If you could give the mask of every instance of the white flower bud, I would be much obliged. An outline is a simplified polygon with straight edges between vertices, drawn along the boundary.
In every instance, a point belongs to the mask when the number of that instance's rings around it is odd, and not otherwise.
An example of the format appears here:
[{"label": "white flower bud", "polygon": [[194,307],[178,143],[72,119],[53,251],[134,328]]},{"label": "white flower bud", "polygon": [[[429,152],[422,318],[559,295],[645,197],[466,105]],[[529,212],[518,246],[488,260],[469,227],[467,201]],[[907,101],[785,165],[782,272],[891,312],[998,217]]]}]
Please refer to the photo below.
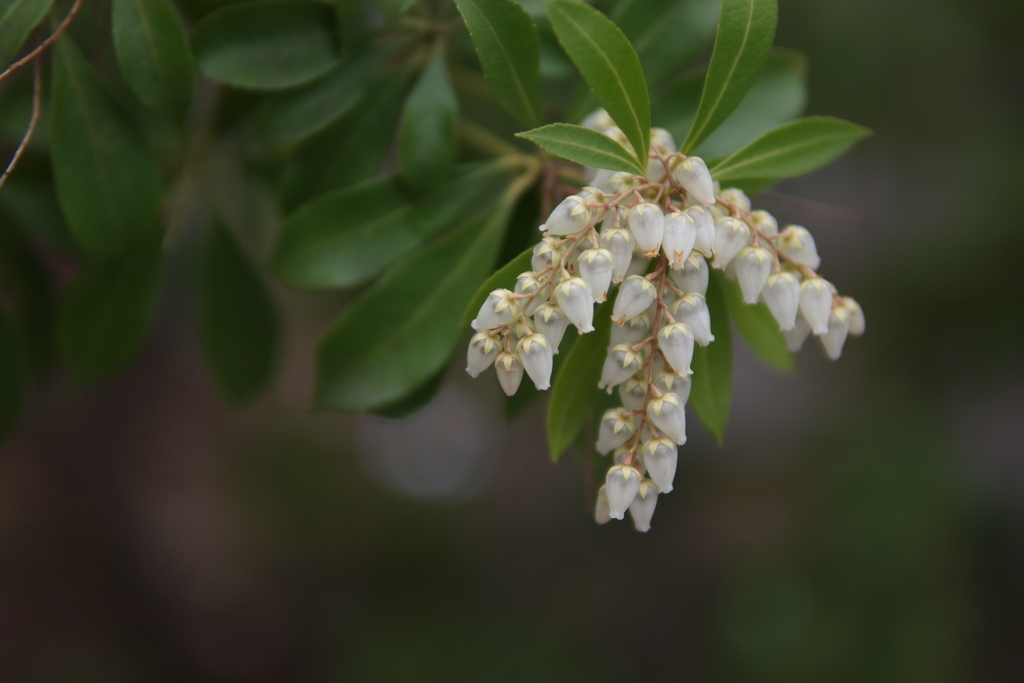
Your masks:
[{"label": "white flower bud", "polygon": [[843,306],[835,306],[831,312],[828,324],[828,331],[819,338],[828,357],[832,360],[839,360],[850,329],[850,317],[848,312]]},{"label": "white flower bud", "polygon": [[682,269],[685,261],[689,256],[696,238],[697,226],[690,214],[683,212],[669,214],[665,216],[662,246],[670,266],[676,270]]},{"label": "white flower bud", "polygon": [[513,293],[506,289],[498,289],[491,292],[481,307],[476,317],[471,324],[474,330],[480,331],[497,328],[511,323],[518,311],[518,305],[510,298]]},{"label": "white flower bud", "polygon": [[610,345],[625,344],[635,344],[647,339],[650,335],[652,324],[650,316],[646,313],[627,321],[622,325],[612,325],[610,335]]},{"label": "white flower bud", "polygon": [[641,451],[641,455],[648,474],[660,491],[667,494],[673,490],[673,482],[677,467],[678,448],[672,440],[667,438],[659,438],[644,442]]},{"label": "white flower bud", "polygon": [[624,445],[616,449],[613,453],[613,464],[618,465],[622,465],[625,461],[625,459],[629,456],[630,452],[628,445]]},{"label": "white flower bud", "polygon": [[611,518],[619,520],[623,519],[626,511],[636,495],[641,483],[641,477],[639,471],[630,465],[614,465],[609,470],[606,476],[606,495],[608,500]]},{"label": "white flower bud", "polygon": [[799,307],[800,291],[800,284],[796,275],[789,272],[781,272],[770,275],[762,292],[762,297],[778,323],[782,331],[792,330],[794,328]]},{"label": "white flower bud", "polygon": [[624,408],[616,408],[605,411],[599,426],[598,439],[596,443],[596,450],[604,456],[613,450],[627,443],[634,436],[636,429],[636,420],[631,416],[627,416]]},{"label": "white flower bud", "polygon": [[632,261],[635,244],[632,234],[627,229],[610,227],[603,230],[601,234],[601,246],[612,254],[612,278],[614,282],[621,282],[625,275]]},{"label": "white flower bud", "polygon": [[596,110],[584,118],[580,126],[599,132],[615,126],[614,121],[605,109],[601,108]]},{"label": "white flower bud", "polygon": [[611,283],[613,272],[612,254],[609,250],[602,248],[592,248],[583,252],[579,258],[579,273],[592,293],[594,301],[598,303],[605,301],[607,297],[607,293]]},{"label": "white flower bud", "polygon": [[517,344],[518,355],[525,370],[533,381],[538,390],[547,390],[550,386],[550,382],[553,364],[553,347],[551,343],[543,334],[534,333],[523,337]]},{"label": "white flower bud", "polygon": [[637,250],[633,252],[633,255],[630,264],[626,271],[624,279],[628,279],[631,276],[636,275],[641,276],[647,273],[649,263],[649,259],[643,255],[643,251]]},{"label": "white flower bud", "polygon": [[651,148],[656,150],[667,156],[672,153],[677,149],[674,139],[670,132],[664,128],[652,128],[650,136]]},{"label": "white flower bud", "polygon": [[643,251],[645,256],[655,256],[660,249],[664,230],[664,215],[659,205],[649,202],[643,202],[630,208],[626,216],[628,226],[634,237],[639,248]]},{"label": "white flower bud", "polygon": [[602,485],[597,493],[595,508],[595,522],[599,525],[603,525],[607,523],[611,520],[610,510],[606,490],[606,486]]},{"label": "white flower bud", "polygon": [[679,399],[681,403],[686,404],[690,395],[692,386],[690,375],[678,374],[669,370],[664,370],[655,376],[654,383],[656,388],[665,393],[674,393]]},{"label": "white flower bud", "polygon": [[750,236],[749,228],[740,220],[730,217],[726,217],[716,222],[716,231],[714,257],[712,266],[723,270],[749,242]]},{"label": "white flower bud", "polygon": [[647,413],[648,418],[656,428],[680,445],[686,443],[686,426],[684,405],[675,394],[668,393],[654,399],[648,404]]},{"label": "white flower bud", "polygon": [[815,271],[820,265],[820,258],[817,251],[815,242],[811,234],[802,226],[790,225],[779,234],[781,238],[778,242],[779,249],[794,262],[799,264],[806,265]]},{"label": "white flower bud", "polygon": [[647,178],[654,182],[661,182],[670,172],[662,161],[655,157],[650,157],[646,167],[646,173]]},{"label": "white flower bud", "polygon": [[533,272],[526,272],[519,275],[515,287],[515,293],[525,295],[536,294],[528,303],[525,299],[516,302],[521,307],[526,304],[525,315],[530,316],[547,298],[549,291],[547,287],[544,288],[545,291],[540,291],[540,283]]},{"label": "white flower bud", "polygon": [[616,141],[631,153],[634,151],[632,145],[622,130],[616,126],[612,126],[600,132]]},{"label": "white flower bud", "polygon": [[657,341],[660,350],[669,365],[679,374],[691,374],[690,365],[694,350],[694,338],[689,326],[684,323],[677,322],[664,326],[659,332]]},{"label": "white flower bud", "polygon": [[641,409],[646,401],[647,387],[647,380],[633,376],[618,386],[618,393],[624,408],[629,411]]},{"label": "white flower bud", "polygon": [[607,389],[610,394],[613,387],[627,380],[640,370],[642,363],[642,356],[626,343],[610,347],[608,351],[602,371],[602,375],[598,384],[598,388]]},{"label": "white flower bud", "polygon": [[800,287],[800,309],[810,326],[812,331],[816,335],[825,334],[828,330],[828,323],[832,307],[833,293],[830,283],[821,278],[811,278],[803,282]]},{"label": "white flower bud", "polygon": [[514,353],[506,352],[502,352],[496,357],[495,366],[500,385],[507,396],[511,396],[515,394],[521,382],[523,374],[523,366],[519,359]]},{"label": "white flower bud", "polygon": [[591,218],[592,213],[590,208],[587,204],[587,200],[577,195],[573,195],[565,198],[552,212],[545,224],[545,231],[551,235],[568,235],[577,233],[586,228]]},{"label": "white flower bud", "polygon": [[695,340],[704,347],[714,340],[711,328],[710,313],[703,295],[695,293],[688,293],[674,304],[672,311],[673,316],[677,321],[685,323],[689,326]]},{"label": "white flower bud", "polygon": [[748,247],[741,251],[735,260],[736,275],[743,295],[744,302],[748,304],[756,304],[770,274],[772,266],[772,256],[769,251],[761,247]]},{"label": "white flower bud", "polygon": [[559,261],[564,250],[558,243],[558,238],[548,236],[544,238],[534,246],[531,262],[531,266],[534,272],[538,273],[543,271],[555,264]]},{"label": "white flower bud", "polygon": [[745,213],[750,211],[751,207],[751,202],[745,193],[741,190],[737,188],[728,188],[718,193],[724,203],[733,204],[739,212]]},{"label": "white flower bud", "polygon": [[588,333],[593,331],[593,297],[585,282],[579,277],[573,277],[561,283],[555,290],[555,297],[559,306],[568,319],[575,325],[580,334]]},{"label": "white flower bud", "polygon": [[657,295],[657,290],[647,278],[640,275],[630,275],[621,286],[615,300],[612,318],[618,325],[622,325],[626,322],[642,314],[655,302]]},{"label": "white flower bud", "polygon": [[700,157],[690,156],[680,162],[674,170],[674,176],[677,183],[683,187],[691,198],[706,206],[715,205],[714,188],[711,176],[706,164]]},{"label": "white flower bud", "polygon": [[554,353],[558,354],[558,349],[568,325],[569,321],[558,307],[545,302],[538,307],[533,316],[534,323],[538,332],[546,337],[551,343]]},{"label": "white flower bud", "polygon": [[498,341],[486,332],[478,332],[472,338],[468,347],[467,356],[467,372],[471,377],[475,378],[493,363],[500,349]]},{"label": "white flower bud", "polygon": [[763,235],[767,237],[773,236],[778,234],[778,224],[775,218],[769,212],[762,210],[758,210],[750,213],[748,218],[751,224]]},{"label": "white flower bud", "polygon": [[696,233],[693,250],[701,253],[707,257],[711,257],[714,251],[716,230],[715,229],[715,219],[710,209],[700,206],[691,206],[684,211],[693,219],[696,226]]},{"label": "white flower bud", "polygon": [[866,323],[863,311],[860,305],[853,299],[849,297],[844,297],[841,302],[843,307],[848,311],[850,323],[849,328],[849,334],[853,336],[858,337],[865,333]]},{"label": "white flower bud", "polygon": [[652,480],[646,478],[640,485],[637,492],[628,508],[636,530],[645,533],[650,530],[650,525],[658,499],[658,490]]},{"label": "white flower bud", "polygon": [[803,344],[811,332],[811,327],[802,314],[798,315],[794,327],[789,330],[784,330],[783,333],[786,339],[788,349],[792,352],[796,352],[800,350]]},{"label": "white flower bud", "polygon": [[681,270],[672,270],[669,274],[671,279],[675,286],[685,293],[697,293],[705,296],[707,290],[710,272],[705,258],[699,254],[694,253],[685,261]]}]

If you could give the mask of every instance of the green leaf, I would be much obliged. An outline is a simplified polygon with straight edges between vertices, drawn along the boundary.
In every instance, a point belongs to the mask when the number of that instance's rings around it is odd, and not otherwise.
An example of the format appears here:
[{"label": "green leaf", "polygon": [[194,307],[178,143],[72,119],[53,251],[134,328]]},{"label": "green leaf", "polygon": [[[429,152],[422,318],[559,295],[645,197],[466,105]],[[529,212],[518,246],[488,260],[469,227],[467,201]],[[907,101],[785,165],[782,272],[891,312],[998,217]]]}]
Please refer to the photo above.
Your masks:
[{"label": "green leaf", "polygon": [[773,42],[777,19],[777,0],[723,0],[713,53],[706,77],[696,118],[681,148],[684,153],[691,153],[721,125],[739,105],[756,81],[767,58]]},{"label": "green leaf", "polygon": [[191,101],[193,86],[193,60],[182,22],[174,6],[167,0],[114,0],[112,24],[114,44],[120,70],[131,89],[142,103],[159,112],[168,113],[179,119],[183,117]]},{"label": "green leaf", "polygon": [[54,54],[51,105],[51,151],[58,199],[73,234],[85,250],[96,255],[112,255],[120,252],[157,219],[160,197],[160,178],[156,163],[139,132],[114,100],[68,36],[58,40]]},{"label": "green leaf", "polygon": [[435,188],[448,178],[454,165],[456,154],[456,131],[457,101],[449,79],[443,51],[439,43],[420,78],[407,99],[404,108],[399,139],[399,163],[402,177],[411,188],[418,193],[424,193]]},{"label": "green leaf", "polygon": [[88,263],[71,288],[58,313],[58,345],[61,356],[73,379],[80,384],[89,384],[114,374],[130,361],[142,344],[154,309],[160,280],[162,232],[152,228],[143,234],[127,252],[113,260]]},{"label": "green leaf", "polygon": [[803,175],[829,163],[844,153],[858,141],[871,133],[868,129],[843,120],[826,117],[811,117],[791,122],[769,132],[714,166],[712,173],[715,178],[721,181],[739,178],[783,178]]},{"label": "green leaf", "polygon": [[417,387],[401,399],[387,405],[371,410],[372,414],[391,419],[398,419],[406,417],[418,411],[430,403],[437,395],[443,386],[445,377],[448,369],[443,367],[440,371]]},{"label": "green leaf", "polygon": [[31,31],[38,25],[47,14],[53,4],[53,0],[4,0],[0,5],[0,65],[6,66],[19,50]]},{"label": "green leaf", "polygon": [[471,321],[475,318],[477,313],[491,291],[501,288],[512,290],[515,286],[518,277],[522,272],[532,271],[532,264],[533,248],[526,250],[494,272],[478,289],[466,307],[461,320],[460,327],[464,330],[470,330]]},{"label": "green leaf", "polygon": [[721,447],[731,407],[733,388],[733,355],[729,314],[720,278],[717,273],[710,281],[706,297],[712,323],[712,330],[715,340],[707,346],[696,345],[691,366],[693,372],[690,402],[701,420]]},{"label": "green leaf", "polygon": [[487,275],[500,248],[502,237],[513,203],[503,200],[494,208],[446,238],[398,263],[380,280],[347,308],[321,342],[317,357],[317,383],[314,404],[320,410],[360,411],[378,408],[392,403],[423,383],[446,365],[463,334],[459,321],[467,302]]},{"label": "green leaf", "polygon": [[24,361],[34,376],[42,378],[50,368],[53,360],[53,322],[55,310],[52,278],[34,244],[16,231],[8,229],[7,225],[0,223],[0,273],[2,273],[3,299],[12,320],[23,341],[22,350]]},{"label": "green leaf", "polygon": [[744,302],[741,289],[737,281],[730,281],[719,271],[714,269],[713,274],[724,291],[725,299],[730,314],[740,332],[757,356],[768,365],[782,372],[789,373],[793,372],[796,366],[794,356],[788,349],[785,338],[776,320],[764,303],[748,304]]},{"label": "green leaf", "polygon": [[635,157],[617,142],[604,134],[579,126],[562,123],[556,123],[522,133],[516,136],[528,139],[544,149],[565,159],[586,166],[646,175],[646,168],[640,165]]},{"label": "green leaf", "polygon": [[557,462],[566,449],[572,444],[585,425],[600,397],[601,390],[597,388],[609,343],[612,304],[615,297],[610,295],[607,301],[597,308],[594,315],[594,332],[581,336],[571,348],[554,382],[547,417],[547,430],[550,455],[553,462]]},{"label": "green leaf", "polygon": [[415,203],[408,198],[400,182],[393,177],[370,181],[326,194],[302,206],[284,224],[270,265],[275,273],[291,286],[302,289],[348,287],[365,282],[448,226],[456,222],[481,201],[491,201],[512,176],[505,166],[489,164],[474,169],[454,179],[429,197]]},{"label": "green leaf", "polygon": [[679,73],[682,68],[704,48],[714,35],[720,4],[717,0],[626,0],[614,4],[609,13],[610,18],[621,28],[636,50],[648,82],[653,85],[664,81]]},{"label": "green leaf", "polygon": [[468,28],[480,59],[488,86],[500,106],[513,117],[526,126],[537,126],[542,120],[539,65],[539,40],[536,26],[523,8],[513,0],[455,0]]},{"label": "green leaf", "polygon": [[195,27],[192,36],[192,45],[199,71],[208,78],[240,88],[263,90],[281,89],[304,84],[330,71],[338,62],[331,8],[321,3],[301,0],[266,0],[231,5],[212,12]]},{"label": "green leaf", "polygon": [[546,0],[548,16],[562,46],[576,65],[602,105],[622,130],[638,155],[641,165],[646,166],[651,124],[649,96],[641,64],[632,46],[621,30],[601,12],[577,0]]},{"label": "green leaf", "polygon": [[200,310],[202,340],[208,366],[227,397],[234,402],[241,402],[252,397],[265,387],[271,376],[279,348],[280,327],[276,309],[265,284],[253,265],[239,247],[232,235],[221,224],[213,224],[210,229],[202,269],[202,296]]},{"label": "green leaf", "polygon": [[0,308],[0,439],[5,438],[18,419],[23,409],[28,387],[29,369],[25,359],[24,346],[15,326],[5,313]]}]

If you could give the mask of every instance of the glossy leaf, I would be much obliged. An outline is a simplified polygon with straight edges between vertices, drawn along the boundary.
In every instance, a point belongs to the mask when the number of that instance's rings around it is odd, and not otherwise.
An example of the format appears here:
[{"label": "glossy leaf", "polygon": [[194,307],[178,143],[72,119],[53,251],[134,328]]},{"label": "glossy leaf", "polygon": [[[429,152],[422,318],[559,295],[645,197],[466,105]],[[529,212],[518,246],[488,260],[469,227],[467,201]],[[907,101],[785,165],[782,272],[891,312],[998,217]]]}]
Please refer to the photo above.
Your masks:
[{"label": "glossy leaf", "polygon": [[720,277],[716,275],[710,280],[707,292],[707,304],[711,315],[712,329],[715,340],[707,346],[695,346],[691,367],[693,371],[690,402],[698,416],[721,446],[731,407],[733,388],[733,353],[728,309]]},{"label": "glossy leaf", "polygon": [[210,228],[202,269],[201,330],[204,350],[208,367],[226,396],[236,403],[252,397],[265,387],[270,378],[278,354],[280,331],[278,315],[267,287],[253,265],[239,247],[234,238],[223,226],[216,224]]},{"label": "glossy leaf", "polygon": [[112,27],[115,51],[121,72],[135,95],[144,104],[157,111],[170,114],[179,119],[184,116],[192,97],[194,67],[190,48],[181,19],[173,5],[167,0],[113,0]]},{"label": "glossy leaf", "polygon": [[321,3],[302,0],[262,0],[231,5],[216,10],[203,19],[195,28],[192,35],[192,44],[198,69],[207,78],[241,88],[267,90],[286,88],[306,83],[330,71],[338,63],[333,26],[333,11]]},{"label": "glossy leaf", "polygon": [[646,175],[645,167],[640,165],[635,157],[617,142],[604,134],[579,126],[561,123],[556,123],[516,135],[527,139],[548,151],[562,158],[586,166]]},{"label": "glossy leaf", "polygon": [[118,105],[69,38],[65,36],[58,41],[54,52],[51,106],[51,151],[57,192],[61,207],[73,234],[85,250],[96,255],[112,255],[121,251],[157,219],[160,197],[160,180],[156,163],[139,132]]},{"label": "glossy leaf", "polygon": [[448,368],[443,368],[432,377],[428,379],[405,396],[394,402],[369,411],[373,414],[391,419],[399,419],[409,416],[428,405],[437,395],[443,387]]},{"label": "glossy leaf", "polygon": [[537,28],[525,10],[515,0],[455,0],[468,28],[480,59],[488,86],[498,103],[514,118],[526,126],[537,126],[542,119],[539,66],[539,42]]},{"label": "glossy leaf", "polygon": [[435,188],[447,179],[453,168],[457,149],[455,124],[457,113],[457,102],[448,75],[443,50],[438,46],[406,101],[403,114],[399,139],[399,164],[402,177],[411,188],[418,193],[423,193]]},{"label": "glossy leaf", "polygon": [[641,62],[648,83],[653,86],[678,74],[713,38],[719,11],[720,0],[624,0],[614,4],[608,14],[623,31],[632,44]]},{"label": "glossy leaf", "polygon": [[721,125],[739,105],[757,80],[767,58],[774,39],[777,17],[777,0],[723,0],[713,53],[704,84],[700,103],[695,120],[681,148],[684,153],[691,153]]},{"label": "glossy leaf", "polygon": [[547,417],[547,427],[549,451],[552,461],[557,462],[565,451],[574,441],[593,412],[601,393],[598,384],[608,347],[611,325],[611,313],[614,297],[610,295],[608,300],[599,306],[594,313],[594,332],[582,335],[571,348],[560,371],[554,381]]},{"label": "glossy leaf", "polygon": [[515,258],[501,267],[481,284],[463,312],[460,327],[465,331],[470,330],[471,323],[491,291],[501,288],[512,290],[515,286],[518,277],[521,273],[531,271],[533,250],[530,248],[520,254]]},{"label": "glossy leaf", "polygon": [[743,301],[742,292],[737,281],[731,281],[724,277],[721,271],[715,270],[713,274],[724,292],[726,303],[731,317],[741,334],[754,352],[763,362],[777,370],[787,373],[793,372],[796,366],[794,356],[788,349],[785,338],[776,320],[764,303],[748,304]]},{"label": "glossy leaf", "polygon": [[16,423],[23,409],[28,388],[29,370],[25,357],[24,345],[15,326],[4,311],[0,308],[0,439],[4,438]]},{"label": "glossy leaf", "polygon": [[577,0],[546,0],[548,16],[561,44],[601,103],[624,133],[645,167],[651,127],[650,106],[647,87],[641,65],[636,53],[621,29],[599,11]]},{"label": "glossy leaf", "polygon": [[0,64],[6,66],[19,50],[24,43],[32,29],[36,27],[48,13],[54,0],[7,0],[0,4]]}]

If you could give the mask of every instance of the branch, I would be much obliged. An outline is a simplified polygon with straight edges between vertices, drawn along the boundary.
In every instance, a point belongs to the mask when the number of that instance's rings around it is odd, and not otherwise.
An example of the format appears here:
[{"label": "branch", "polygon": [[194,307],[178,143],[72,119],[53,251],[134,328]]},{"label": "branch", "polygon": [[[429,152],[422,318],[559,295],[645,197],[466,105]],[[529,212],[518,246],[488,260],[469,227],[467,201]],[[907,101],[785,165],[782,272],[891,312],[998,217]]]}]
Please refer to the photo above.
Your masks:
[{"label": "branch", "polygon": [[41,106],[42,81],[41,70],[41,61],[37,58],[34,63],[33,76],[34,81],[33,90],[32,113],[28,127],[10,162],[0,179],[0,188],[16,166],[20,158],[27,147],[33,135],[40,116]]},{"label": "branch", "polygon": [[12,64],[0,74],[0,81],[4,78],[29,62],[35,59],[58,38],[67,28],[81,7],[82,0],[75,0],[69,12],[51,36],[46,39],[26,55]]}]

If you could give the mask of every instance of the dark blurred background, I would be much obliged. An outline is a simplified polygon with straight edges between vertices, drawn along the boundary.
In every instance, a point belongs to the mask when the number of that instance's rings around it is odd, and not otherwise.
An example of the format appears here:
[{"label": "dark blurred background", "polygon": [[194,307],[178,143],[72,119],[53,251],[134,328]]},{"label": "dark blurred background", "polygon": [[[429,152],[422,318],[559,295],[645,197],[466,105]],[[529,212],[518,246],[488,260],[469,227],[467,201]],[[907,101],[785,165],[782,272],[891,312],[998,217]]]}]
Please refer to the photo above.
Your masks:
[{"label": "dark blurred background", "polygon": [[717,681],[1024,681],[1024,235],[1021,204],[1024,171],[1024,3],[1014,0],[783,0],[777,43],[810,56],[810,113],[841,116],[873,128],[876,135],[839,163],[754,201],[785,220],[807,225],[817,238],[826,276],[864,305],[867,336],[849,341],[842,361],[830,364],[810,341],[795,376],[777,376],[738,345],[735,407],[723,450],[693,421],[673,494],[661,499],[650,534],[636,534],[627,522],[597,528],[590,519],[588,469],[576,455],[551,466],[544,446],[541,403],[506,425],[494,377],[471,383],[456,363],[438,400],[409,419],[307,414],[312,352],[334,303],[278,292],[288,309],[288,356],[273,392],[241,411],[228,408],[207,381],[197,341],[184,263],[172,264],[155,334],[130,372],[98,389],[76,392],[58,378],[35,396],[28,416],[0,455],[0,680],[7,681]]}]

